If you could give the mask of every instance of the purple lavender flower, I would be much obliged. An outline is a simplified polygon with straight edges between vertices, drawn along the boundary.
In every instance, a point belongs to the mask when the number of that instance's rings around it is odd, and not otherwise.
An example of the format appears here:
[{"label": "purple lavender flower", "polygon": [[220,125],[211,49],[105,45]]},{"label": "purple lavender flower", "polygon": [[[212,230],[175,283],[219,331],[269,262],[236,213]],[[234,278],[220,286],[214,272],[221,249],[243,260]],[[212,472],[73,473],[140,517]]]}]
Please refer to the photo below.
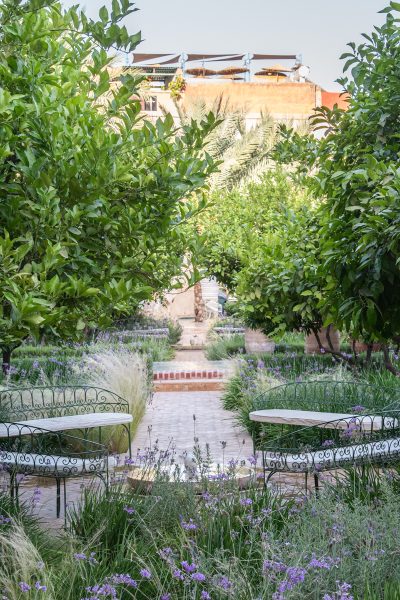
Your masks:
[{"label": "purple lavender flower", "polygon": [[351,411],[354,412],[359,413],[364,411],[365,409],[366,411],[366,407],[361,405],[356,405],[352,407],[351,406]]},{"label": "purple lavender flower", "polygon": [[322,443],[322,447],[331,447],[335,445],[335,444],[334,440],[330,439],[327,439]]},{"label": "purple lavender flower", "polygon": [[201,593],[201,597],[200,595],[201,600],[211,600],[211,596],[210,595],[207,591],[203,590]]},{"label": "purple lavender flower", "polygon": [[106,582],[101,585],[97,585],[90,587],[86,587],[86,591],[94,595],[90,600],[97,600],[99,596],[109,596],[112,598],[117,598],[117,592],[116,588],[107,582]]},{"label": "purple lavender flower", "polygon": [[228,590],[232,587],[232,584],[226,576],[223,576],[219,579],[218,584],[222,589],[223,589],[227,591]]},{"label": "purple lavender flower", "polygon": [[137,588],[137,582],[130,575],[126,574],[115,574],[109,579],[112,584],[116,585],[121,584],[130,587]]},{"label": "purple lavender flower", "polygon": [[244,498],[240,499],[240,504],[243,506],[249,506],[253,504],[253,500],[250,498]]},{"label": "purple lavender flower", "polygon": [[181,570],[179,569],[174,569],[172,573],[173,577],[177,579],[184,580],[184,577]]},{"label": "purple lavender flower", "polygon": [[195,570],[196,572],[197,566],[193,563],[189,564],[187,561],[182,561],[181,564],[184,570],[188,573],[193,573]]},{"label": "purple lavender flower", "polygon": [[307,570],[303,568],[299,567],[288,567],[286,571],[286,579],[281,582],[278,587],[278,593],[283,594],[287,591],[292,590],[295,586],[304,581]]},{"label": "purple lavender flower", "polygon": [[198,582],[204,582],[206,578],[204,574],[200,572],[196,572],[191,575],[191,579]]},{"label": "purple lavender flower", "polygon": [[340,581],[336,581],[337,589],[338,590],[331,595],[326,593],[323,597],[323,600],[354,600],[354,597],[349,593],[352,587],[351,584],[345,583],[347,582],[340,583]]},{"label": "purple lavender flower", "polygon": [[152,576],[150,571],[146,569],[141,569],[140,572],[141,577],[145,578],[146,579],[151,579]]},{"label": "purple lavender flower", "polygon": [[189,521],[187,521],[181,520],[181,524],[182,528],[188,531],[193,531],[198,529],[198,527],[196,523],[195,524],[192,518],[190,518]]},{"label": "purple lavender flower", "polygon": [[18,584],[22,592],[27,592],[31,590],[31,586],[25,582],[19,582],[19,584]]},{"label": "purple lavender flower", "polygon": [[8,524],[11,523],[11,518],[7,517],[3,516],[5,515],[0,515],[0,525]]},{"label": "purple lavender flower", "polygon": [[165,593],[160,596],[160,600],[171,600],[171,595],[169,593]]},{"label": "purple lavender flower", "polygon": [[281,562],[270,560],[264,560],[263,565],[263,571],[266,572],[271,571],[271,570],[275,572],[284,572],[288,569],[287,568],[285,564]]},{"label": "purple lavender flower", "polygon": [[75,553],[73,556],[75,560],[79,561],[80,560],[86,560],[87,558],[86,554],[82,553]]},{"label": "purple lavender flower", "polygon": [[331,564],[328,559],[323,558],[317,559],[315,553],[313,553],[310,561],[308,565],[310,567],[314,568],[318,568],[330,570],[331,566]]},{"label": "purple lavender flower", "polygon": [[360,425],[358,425],[353,421],[355,420],[351,420],[348,425],[346,429],[341,432],[342,439],[343,438],[352,438],[356,433],[360,431]]},{"label": "purple lavender flower", "polygon": [[135,509],[129,506],[124,506],[123,509],[126,513],[130,515],[135,513]]},{"label": "purple lavender flower", "polygon": [[35,585],[35,589],[39,591],[47,591],[47,586],[40,583],[40,581],[36,581]]}]

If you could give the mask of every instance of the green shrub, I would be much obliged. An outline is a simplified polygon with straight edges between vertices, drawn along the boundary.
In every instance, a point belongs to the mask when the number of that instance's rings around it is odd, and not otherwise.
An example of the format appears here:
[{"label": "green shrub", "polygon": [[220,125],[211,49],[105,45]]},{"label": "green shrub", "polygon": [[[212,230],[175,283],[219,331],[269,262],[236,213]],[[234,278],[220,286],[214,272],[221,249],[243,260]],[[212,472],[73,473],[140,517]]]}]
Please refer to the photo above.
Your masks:
[{"label": "green shrub", "polygon": [[180,340],[182,333],[183,329],[181,324],[177,321],[168,320],[168,327],[169,333],[168,340],[171,345],[176,345]]},{"label": "green shrub", "polygon": [[206,347],[205,352],[207,359],[212,360],[220,360],[227,359],[239,353],[244,353],[244,336],[240,334],[235,334],[224,336],[215,336],[215,333],[211,341]]}]

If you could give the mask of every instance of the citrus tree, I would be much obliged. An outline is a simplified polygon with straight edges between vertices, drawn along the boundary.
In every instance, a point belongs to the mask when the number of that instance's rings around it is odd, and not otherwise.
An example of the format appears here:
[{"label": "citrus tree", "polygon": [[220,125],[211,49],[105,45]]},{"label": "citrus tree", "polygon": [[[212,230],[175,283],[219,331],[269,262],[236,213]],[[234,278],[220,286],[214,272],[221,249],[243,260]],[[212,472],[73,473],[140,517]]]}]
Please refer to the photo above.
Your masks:
[{"label": "citrus tree", "polygon": [[191,241],[181,227],[195,211],[190,199],[192,192],[202,189],[208,176],[214,169],[214,163],[203,150],[204,140],[214,125],[213,115],[183,127],[177,137],[171,116],[152,124],[141,120],[138,96],[139,77],[122,72],[119,82],[110,82],[108,67],[115,49],[130,51],[140,42],[140,34],[129,35],[121,20],[135,9],[129,0],[113,0],[111,13],[103,6],[96,21],[89,19],[76,7],[64,10],[59,2],[48,0],[0,0],[0,341],[5,369],[9,363],[11,352],[26,338],[46,330],[64,338],[78,337],[86,327],[105,325],[112,316],[126,312],[169,286],[172,277],[180,273],[183,257],[190,253]]},{"label": "citrus tree", "polygon": [[400,339],[400,203],[400,176],[399,165],[400,143],[400,37],[399,2],[392,2],[383,12],[387,14],[385,23],[370,35],[364,35],[365,41],[361,45],[349,44],[349,51],[342,56],[346,61],[344,70],[349,76],[339,80],[349,95],[348,111],[320,109],[314,120],[316,126],[322,128],[325,134],[321,140],[302,138],[294,133],[284,132],[284,138],[278,149],[282,158],[298,160],[306,176],[304,181],[315,195],[325,199],[320,209],[321,229],[321,259],[325,280],[322,308],[326,314],[326,323],[334,322],[337,326],[350,332],[354,338],[383,343],[386,365],[392,372],[397,373],[389,359],[388,344]]},{"label": "citrus tree", "polygon": [[318,307],[321,300],[321,283],[319,273],[319,254],[320,250],[318,228],[314,205],[309,195],[280,169],[266,172],[259,183],[255,183],[227,192],[215,192],[208,208],[200,217],[204,234],[204,263],[208,271],[229,289],[237,298],[237,313],[251,326],[260,328],[270,335],[296,330],[318,331],[322,324],[322,317]]}]

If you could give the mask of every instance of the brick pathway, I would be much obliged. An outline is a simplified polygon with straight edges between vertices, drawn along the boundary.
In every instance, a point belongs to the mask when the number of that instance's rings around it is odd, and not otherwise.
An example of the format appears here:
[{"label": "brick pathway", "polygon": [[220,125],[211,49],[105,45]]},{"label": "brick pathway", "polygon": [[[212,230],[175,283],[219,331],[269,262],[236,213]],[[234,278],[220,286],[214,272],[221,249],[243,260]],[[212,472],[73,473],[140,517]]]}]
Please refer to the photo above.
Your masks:
[{"label": "brick pathway", "polygon": [[192,451],[194,443],[194,438],[198,438],[198,442],[203,450],[208,445],[214,462],[221,462],[231,459],[245,459],[252,454],[252,440],[246,431],[235,424],[234,414],[223,409],[221,399],[222,392],[216,391],[206,392],[164,392],[156,393],[138,429],[133,445],[134,454],[138,449],[142,450],[152,446],[157,442],[158,447],[165,450],[173,444],[176,448],[177,454],[182,454],[183,451]]}]

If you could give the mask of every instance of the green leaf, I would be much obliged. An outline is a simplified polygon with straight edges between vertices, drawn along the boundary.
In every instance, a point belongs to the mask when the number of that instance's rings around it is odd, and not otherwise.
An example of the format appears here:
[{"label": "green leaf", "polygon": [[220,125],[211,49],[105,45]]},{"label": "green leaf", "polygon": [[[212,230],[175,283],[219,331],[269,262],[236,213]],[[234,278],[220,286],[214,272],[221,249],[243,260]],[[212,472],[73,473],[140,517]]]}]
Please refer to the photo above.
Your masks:
[{"label": "green leaf", "polygon": [[84,320],[80,319],[79,319],[76,324],[76,328],[78,331],[82,331],[85,327],[86,325]]},{"label": "green leaf", "polygon": [[45,318],[38,314],[34,314],[36,315],[32,315],[24,317],[24,321],[31,324],[36,326],[40,325],[45,322]]},{"label": "green leaf", "polygon": [[104,24],[105,23],[108,22],[109,18],[108,10],[107,9],[105,6],[102,6],[99,11],[99,14],[100,18]]}]

